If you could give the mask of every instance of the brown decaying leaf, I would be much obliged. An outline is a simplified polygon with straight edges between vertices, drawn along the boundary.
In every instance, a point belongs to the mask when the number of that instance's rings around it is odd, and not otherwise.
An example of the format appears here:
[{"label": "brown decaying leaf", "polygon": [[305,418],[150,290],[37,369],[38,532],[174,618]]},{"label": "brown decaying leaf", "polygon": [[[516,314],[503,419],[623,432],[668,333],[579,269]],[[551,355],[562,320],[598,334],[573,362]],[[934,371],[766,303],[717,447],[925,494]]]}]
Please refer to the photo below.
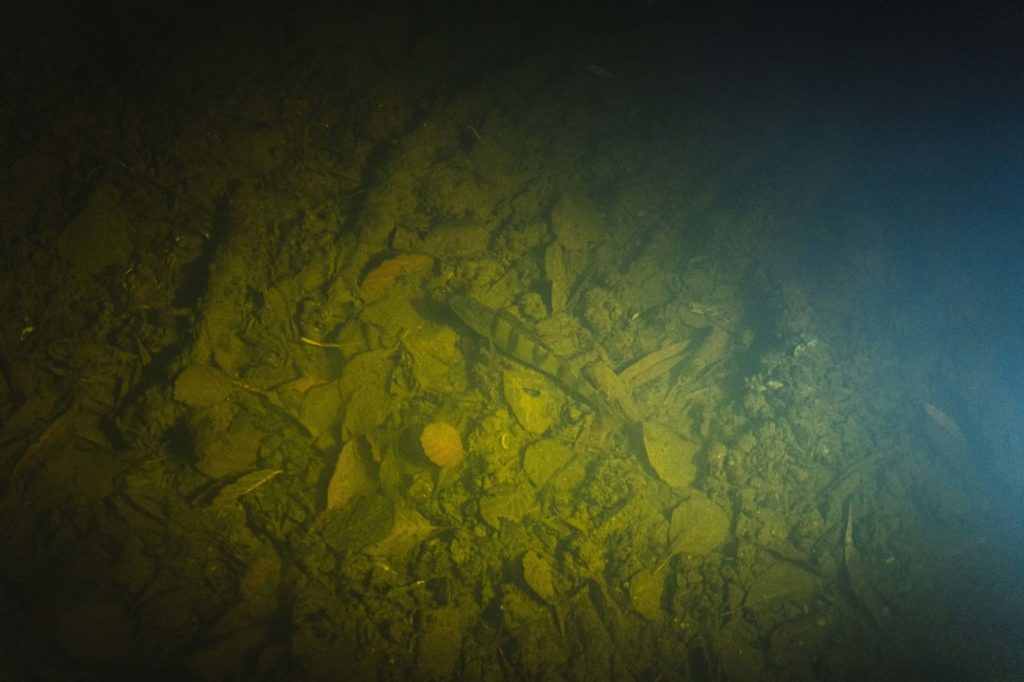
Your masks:
[{"label": "brown decaying leaf", "polygon": [[15,463],[11,472],[11,480],[19,480],[28,469],[32,467],[48,453],[52,446],[64,440],[69,440],[74,434],[74,418],[77,412],[77,405],[72,403],[46,427],[36,440],[24,451]]},{"label": "brown decaying leaf", "polygon": [[684,554],[698,556],[710,554],[727,541],[731,526],[731,517],[727,511],[703,495],[695,494],[678,505],[672,512],[669,534],[670,549],[673,554]]},{"label": "brown decaying leaf", "polygon": [[661,480],[676,489],[685,490],[692,484],[696,475],[696,466],[694,462],[694,456],[699,448],[697,444],[683,439],[670,429],[655,423],[648,422],[643,424],[643,440],[648,461]]},{"label": "brown decaying leaf", "polygon": [[652,622],[662,622],[664,618],[662,606],[665,584],[664,562],[660,565],[652,569],[642,569],[631,577],[629,585],[629,594],[631,605],[642,616]]},{"label": "brown decaying leaf", "polygon": [[501,519],[505,519],[513,523],[519,523],[534,507],[534,494],[528,486],[520,486],[515,488],[510,488],[500,491],[492,491],[481,498],[479,503],[481,516],[489,525],[496,529],[501,529]]},{"label": "brown decaying leaf", "polygon": [[436,531],[437,527],[416,511],[403,505],[396,505],[394,520],[394,526],[387,536],[363,549],[366,554],[398,558],[402,556]]},{"label": "brown decaying leaf", "polygon": [[524,556],[522,560],[522,566],[525,581],[532,591],[545,602],[552,603],[557,600],[557,591],[555,587],[555,575],[554,570],[549,560],[530,549]]},{"label": "brown decaying leaf", "polygon": [[346,442],[340,452],[332,475],[328,485],[326,501],[326,509],[336,509],[344,507],[357,497],[373,490],[376,485],[376,478],[368,446],[363,438],[355,438]]}]

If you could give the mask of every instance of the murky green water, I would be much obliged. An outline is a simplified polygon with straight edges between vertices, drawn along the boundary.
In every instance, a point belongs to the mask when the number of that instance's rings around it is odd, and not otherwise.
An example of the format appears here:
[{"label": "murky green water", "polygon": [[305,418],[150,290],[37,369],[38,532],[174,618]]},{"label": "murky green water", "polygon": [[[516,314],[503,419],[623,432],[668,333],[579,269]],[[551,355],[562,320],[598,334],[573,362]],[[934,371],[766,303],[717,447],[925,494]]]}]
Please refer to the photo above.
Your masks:
[{"label": "murky green water", "polygon": [[[147,32],[95,19],[89,26],[124,39],[107,53],[85,42],[30,69],[6,71],[7,92],[22,94],[5,118],[4,330],[0,400],[2,650],[12,679],[149,678],[220,680],[419,679],[907,679],[945,669],[994,680],[1020,665],[1019,497],[1024,486],[1018,401],[999,357],[1012,323],[970,279],[919,277],[937,262],[924,250],[909,270],[883,206],[834,196],[857,184],[857,143],[794,133],[794,108],[785,93],[770,94],[756,126],[728,107],[762,92],[754,81],[743,98],[698,71],[684,77],[693,91],[667,91],[635,27],[566,44],[543,31],[527,44],[488,40],[501,33],[484,19],[374,10],[350,14],[217,19],[191,42],[144,45]],[[448,305],[454,295],[479,302],[483,321]]]}]

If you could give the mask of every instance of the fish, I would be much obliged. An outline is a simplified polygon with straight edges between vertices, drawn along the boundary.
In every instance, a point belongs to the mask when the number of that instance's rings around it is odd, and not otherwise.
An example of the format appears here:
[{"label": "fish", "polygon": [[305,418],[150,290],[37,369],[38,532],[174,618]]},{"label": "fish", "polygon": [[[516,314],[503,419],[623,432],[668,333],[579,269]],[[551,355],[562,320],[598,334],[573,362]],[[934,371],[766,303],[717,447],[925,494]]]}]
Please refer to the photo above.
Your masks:
[{"label": "fish", "polygon": [[848,499],[846,505],[846,522],[843,543],[843,558],[847,580],[854,594],[878,626],[887,631],[886,624],[891,623],[894,615],[888,606],[883,596],[873,586],[866,577],[865,562],[854,541],[853,526],[853,510],[852,499]]},{"label": "fish", "polygon": [[583,68],[592,74],[602,78],[611,79],[618,79],[615,74],[601,66],[594,63],[590,63],[583,65]]},{"label": "fish", "polygon": [[448,302],[455,314],[473,331],[484,338],[505,355],[552,378],[565,389],[583,400],[597,410],[610,412],[611,408],[595,386],[589,381],[565,359],[557,355],[546,346],[521,322],[507,313],[493,309],[472,298],[460,295],[452,295]]},{"label": "fish", "polygon": [[947,445],[947,449],[963,453],[968,451],[968,441],[964,433],[956,421],[946,413],[931,403],[925,402],[923,405],[924,411],[929,420],[937,440],[944,441]]}]

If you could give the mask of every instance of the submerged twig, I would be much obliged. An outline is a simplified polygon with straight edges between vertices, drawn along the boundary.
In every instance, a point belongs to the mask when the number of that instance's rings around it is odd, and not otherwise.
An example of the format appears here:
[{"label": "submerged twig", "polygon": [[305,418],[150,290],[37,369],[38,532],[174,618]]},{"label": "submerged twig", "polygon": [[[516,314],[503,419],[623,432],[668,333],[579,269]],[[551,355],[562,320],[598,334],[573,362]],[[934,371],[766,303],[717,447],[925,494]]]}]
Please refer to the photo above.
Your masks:
[{"label": "submerged twig", "polygon": [[279,469],[261,469],[242,476],[237,480],[221,489],[211,502],[211,506],[216,507],[232,503],[274,478],[283,471]]}]

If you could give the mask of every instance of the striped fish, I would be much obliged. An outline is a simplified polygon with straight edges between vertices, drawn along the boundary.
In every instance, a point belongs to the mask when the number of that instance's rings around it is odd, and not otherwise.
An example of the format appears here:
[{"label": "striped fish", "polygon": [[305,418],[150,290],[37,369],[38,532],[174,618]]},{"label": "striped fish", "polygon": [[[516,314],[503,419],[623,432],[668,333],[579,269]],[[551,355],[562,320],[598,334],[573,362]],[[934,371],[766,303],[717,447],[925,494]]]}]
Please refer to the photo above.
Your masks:
[{"label": "striped fish", "polygon": [[449,298],[449,304],[458,317],[475,332],[489,341],[504,354],[555,379],[560,385],[597,409],[609,411],[608,405],[596,388],[564,359],[556,355],[534,336],[523,324],[507,313],[493,309],[471,298],[456,295]]}]

